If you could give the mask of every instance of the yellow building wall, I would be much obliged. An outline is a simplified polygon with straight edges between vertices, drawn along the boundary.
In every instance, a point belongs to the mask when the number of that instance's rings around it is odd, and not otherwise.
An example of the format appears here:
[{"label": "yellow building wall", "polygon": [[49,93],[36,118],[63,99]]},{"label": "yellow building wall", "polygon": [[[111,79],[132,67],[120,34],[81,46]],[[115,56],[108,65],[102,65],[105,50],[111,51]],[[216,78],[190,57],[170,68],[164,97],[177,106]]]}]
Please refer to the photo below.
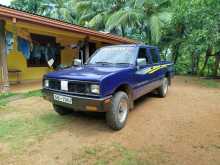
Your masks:
[{"label": "yellow building wall", "polygon": [[[64,66],[68,66],[72,65],[73,59],[77,57],[77,53],[78,55],[77,49],[72,49],[67,46],[71,44],[76,44],[79,40],[83,40],[86,36],[80,34],[67,32],[66,31],[51,29],[53,28],[43,27],[41,26],[24,23],[19,22],[16,24],[17,34],[21,36],[20,30],[23,29],[29,33],[35,33],[35,34],[52,36],[56,37],[56,42],[61,44],[61,45],[65,47],[65,49],[61,50],[61,62]],[[41,80],[43,75],[51,71],[53,71],[54,70],[48,67],[27,67],[27,62],[25,58],[21,52],[15,51],[14,50],[7,55],[8,69],[16,69],[21,70],[20,77],[20,81],[39,80]],[[6,30],[13,32],[14,32],[15,28],[10,19],[6,23]],[[97,41],[96,38],[91,38],[93,42],[97,42],[97,48],[101,48],[102,44],[101,42],[106,42],[105,40],[101,41],[102,40]],[[12,82],[17,80],[17,78],[15,74],[10,73],[9,76],[9,81]],[[0,83],[1,81],[1,77],[0,78]],[[1,76],[1,72],[0,75]]]},{"label": "yellow building wall", "polygon": [[[41,80],[43,75],[49,72],[53,71],[53,69],[48,67],[28,67],[26,58],[24,57],[22,53],[16,50],[12,50],[7,56],[8,67],[9,71],[11,69],[16,69],[22,71],[19,75],[19,79],[20,81],[24,81]],[[65,66],[70,66],[77,51],[67,47],[67,45],[77,43],[79,39],[73,38],[69,38],[55,33],[56,32],[55,30],[53,36],[52,33],[48,35],[48,29],[43,27],[38,31],[33,29],[33,26],[29,26],[29,33],[33,33],[41,35],[47,35],[51,36],[56,37],[57,43],[59,43],[63,46],[65,47],[61,52],[61,63]],[[17,80],[16,74],[14,73],[9,73],[9,82],[13,82]],[[9,22],[5,28],[9,31],[13,31],[12,26]],[[18,27],[17,30],[19,29]],[[0,75],[1,77],[1,72]]]},{"label": "yellow building wall", "polygon": [[[18,52],[11,52],[8,56],[7,54],[8,69],[16,69],[21,70],[20,77],[19,77],[21,81],[36,80],[41,80],[43,75],[51,71],[53,71],[54,70],[48,67],[29,67],[27,66],[27,62],[25,58],[22,53]],[[74,56],[74,50],[68,48],[61,51],[61,64],[65,65],[66,66],[70,66],[72,63]],[[9,73],[9,78],[10,82],[16,81],[17,79],[16,75],[13,73]]]},{"label": "yellow building wall", "polygon": [[[23,53],[17,52],[11,52],[8,56],[7,54],[8,67],[9,71],[11,69],[16,69],[21,70],[20,76],[20,80],[22,81],[31,80],[40,80],[44,74],[48,73],[48,72],[53,70],[47,67],[27,67],[27,62],[25,58],[22,54]],[[16,75],[11,73],[9,73],[9,80],[12,81],[16,81]]]},{"label": "yellow building wall", "polygon": [[70,48],[67,48],[61,51],[61,64],[65,65],[66,66],[71,66],[74,58],[75,56],[75,51],[74,50]]},{"label": "yellow building wall", "polygon": [[69,38],[57,37],[56,39],[57,43],[59,43],[66,48],[62,50],[61,53],[61,64],[62,64],[66,66],[71,66],[74,59],[75,58],[76,58],[77,53],[77,49],[73,49],[69,47],[69,45],[78,43],[79,40],[73,38]]}]

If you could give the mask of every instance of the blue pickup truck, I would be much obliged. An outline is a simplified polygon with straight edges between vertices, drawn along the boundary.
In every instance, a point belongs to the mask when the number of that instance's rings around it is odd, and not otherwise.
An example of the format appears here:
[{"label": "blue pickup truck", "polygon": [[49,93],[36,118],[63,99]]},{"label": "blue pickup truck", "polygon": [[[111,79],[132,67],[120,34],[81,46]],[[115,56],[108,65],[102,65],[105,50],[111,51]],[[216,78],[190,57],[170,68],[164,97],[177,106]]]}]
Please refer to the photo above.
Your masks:
[{"label": "blue pickup truck", "polygon": [[159,50],[157,47],[144,45],[117,45],[113,46],[109,46],[101,48],[94,53],[83,65],[80,60],[76,59],[73,66],[67,69],[49,73],[43,77],[43,88],[42,90],[44,98],[52,102],[54,109],[58,114],[63,115],[76,111],[105,112],[107,124],[114,130],[118,130],[124,127],[128,116],[129,110],[133,108],[135,100],[148,93],[153,91],[161,97],[165,97],[167,93],[169,84],[171,86],[171,79],[173,76],[173,64],[167,61],[162,60],[159,54]]}]

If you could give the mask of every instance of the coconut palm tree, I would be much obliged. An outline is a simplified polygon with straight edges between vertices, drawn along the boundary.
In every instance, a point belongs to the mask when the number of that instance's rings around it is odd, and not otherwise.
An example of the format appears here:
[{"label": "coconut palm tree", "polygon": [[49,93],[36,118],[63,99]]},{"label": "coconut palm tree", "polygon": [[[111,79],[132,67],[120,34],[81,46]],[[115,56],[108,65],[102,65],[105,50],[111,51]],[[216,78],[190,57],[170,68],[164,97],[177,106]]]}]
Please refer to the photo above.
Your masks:
[{"label": "coconut palm tree", "polygon": [[[136,33],[139,33],[139,34],[144,36],[145,40],[145,42],[152,43],[158,43],[160,40],[162,34],[162,30],[163,25],[169,22],[171,18],[171,13],[168,8],[170,1],[168,0],[137,0],[133,1],[127,1],[124,6],[110,16],[106,24],[106,28],[110,31],[116,27],[117,27],[121,26],[123,29],[127,29],[131,28],[136,29]],[[135,33],[133,30],[132,33]]]},{"label": "coconut palm tree", "polygon": [[75,23],[76,14],[74,8],[74,0],[41,0],[42,2],[42,8],[44,8],[44,12],[43,15],[56,19],[57,19],[72,23]]},{"label": "coconut palm tree", "polygon": [[169,10],[170,0],[37,0],[39,1],[31,0],[13,0],[11,6],[53,18],[66,21],[72,23],[76,23],[88,27],[93,28],[97,30],[110,32],[124,36],[133,37],[143,41],[150,44],[155,43],[159,43],[162,33],[162,29],[164,25],[168,23],[171,17],[171,14]]},{"label": "coconut palm tree", "polygon": [[105,25],[108,18],[112,13],[116,4],[117,1],[115,0],[82,0],[84,1],[78,0],[76,4],[76,12],[78,13],[79,17],[79,24],[92,28],[94,28],[98,30],[105,30]]},{"label": "coconut palm tree", "polygon": [[11,7],[21,10],[28,11],[28,12],[41,14],[43,13],[42,0],[37,0],[39,1],[33,0],[13,0],[10,5]]},{"label": "coconut palm tree", "polygon": [[123,36],[132,36],[136,35],[140,39],[146,42],[151,43],[159,43],[162,33],[162,28],[165,24],[169,22],[171,18],[171,13],[168,8],[171,0],[127,0],[129,1],[121,0],[86,0],[84,1],[78,1],[76,7],[77,11],[80,15],[80,24],[100,30],[108,31],[112,33],[117,33]]},{"label": "coconut palm tree", "polygon": [[29,12],[45,16],[52,18],[61,20],[72,23],[77,23],[75,22],[76,14],[74,8],[75,0],[33,0],[13,0],[10,6],[20,10],[24,10]]}]

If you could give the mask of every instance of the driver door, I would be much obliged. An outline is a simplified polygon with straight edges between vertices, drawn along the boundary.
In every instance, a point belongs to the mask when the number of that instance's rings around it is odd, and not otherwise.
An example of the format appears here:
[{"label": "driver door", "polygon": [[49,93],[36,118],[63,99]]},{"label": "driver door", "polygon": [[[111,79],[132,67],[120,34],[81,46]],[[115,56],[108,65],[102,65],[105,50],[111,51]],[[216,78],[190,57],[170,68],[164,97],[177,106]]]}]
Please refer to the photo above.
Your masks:
[{"label": "driver door", "polygon": [[140,47],[139,50],[137,58],[136,66],[137,65],[134,75],[135,84],[134,89],[134,98],[136,99],[142,96],[150,91],[151,89],[150,85],[152,81],[152,76],[149,76],[151,75],[147,73],[152,69],[152,66],[149,55],[147,53],[147,47]]}]

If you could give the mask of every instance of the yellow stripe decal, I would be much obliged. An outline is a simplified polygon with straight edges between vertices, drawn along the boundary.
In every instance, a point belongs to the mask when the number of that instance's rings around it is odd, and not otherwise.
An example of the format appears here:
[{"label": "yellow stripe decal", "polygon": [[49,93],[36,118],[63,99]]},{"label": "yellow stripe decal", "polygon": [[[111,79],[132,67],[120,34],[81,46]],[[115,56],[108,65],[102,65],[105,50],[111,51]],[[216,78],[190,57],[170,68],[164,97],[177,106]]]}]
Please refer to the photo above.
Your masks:
[{"label": "yellow stripe decal", "polygon": [[145,74],[151,74],[159,70],[168,66],[170,64],[162,64],[164,65],[155,66],[144,71]]}]

